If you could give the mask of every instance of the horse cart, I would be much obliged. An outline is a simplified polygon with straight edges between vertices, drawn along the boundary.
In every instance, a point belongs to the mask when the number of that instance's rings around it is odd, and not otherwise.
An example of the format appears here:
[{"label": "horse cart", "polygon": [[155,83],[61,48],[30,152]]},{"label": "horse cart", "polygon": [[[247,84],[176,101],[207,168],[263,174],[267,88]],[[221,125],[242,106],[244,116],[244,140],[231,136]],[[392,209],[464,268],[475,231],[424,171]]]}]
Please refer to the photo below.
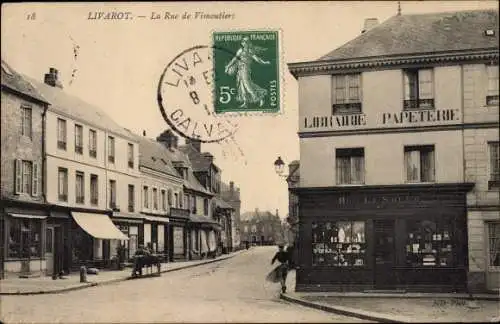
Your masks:
[{"label": "horse cart", "polygon": [[[159,276],[161,273],[161,255],[149,254],[151,255],[138,255],[134,256],[134,267],[132,273],[132,278],[141,277],[143,276],[143,268],[146,268],[146,275],[155,275]],[[157,270],[155,274],[153,272],[155,265]]]}]

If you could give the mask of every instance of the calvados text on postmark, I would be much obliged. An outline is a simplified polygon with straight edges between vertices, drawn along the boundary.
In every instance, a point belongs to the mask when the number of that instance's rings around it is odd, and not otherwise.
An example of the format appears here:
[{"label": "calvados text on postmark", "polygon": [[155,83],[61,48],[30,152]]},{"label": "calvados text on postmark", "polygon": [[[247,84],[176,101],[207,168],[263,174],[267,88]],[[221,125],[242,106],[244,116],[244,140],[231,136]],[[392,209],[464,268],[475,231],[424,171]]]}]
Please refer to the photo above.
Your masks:
[{"label": "calvados text on postmark", "polygon": [[182,52],[169,62],[161,75],[158,86],[157,99],[162,116],[170,127],[177,133],[183,137],[198,140],[205,143],[219,142],[233,135],[236,131],[238,125],[228,118],[216,117],[214,113],[213,98],[212,92],[214,79],[212,56],[226,50],[200,45],[188,49]]},{"label": "calvados text on postmark", "polygon": [[280,85],[280,42],[279,31],[229,31],[225,32],[217,31],[212,33],[214,80],[214,109],[216,114],[256,112],[269,113],[279,113],[281,104]]}]

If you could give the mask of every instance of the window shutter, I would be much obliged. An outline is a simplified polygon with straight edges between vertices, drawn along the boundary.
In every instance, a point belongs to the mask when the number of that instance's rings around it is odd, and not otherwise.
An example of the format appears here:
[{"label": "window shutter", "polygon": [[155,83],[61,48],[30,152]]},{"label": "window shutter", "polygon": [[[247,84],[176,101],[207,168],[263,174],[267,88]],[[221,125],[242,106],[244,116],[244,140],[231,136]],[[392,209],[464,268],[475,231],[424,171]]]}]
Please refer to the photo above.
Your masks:
[{"label": "window shutter", "polygon": [[14,185],[15,189],[15,193],[18,194],[22,192],[22,171],[21,160],[17,159],[13,162],[15,162],[15,181]]},{"label": "window shutter", "polygon": [[33,162],[32,183],[32,196],[38,196],[39,190],[39,166],[37,162]]}]

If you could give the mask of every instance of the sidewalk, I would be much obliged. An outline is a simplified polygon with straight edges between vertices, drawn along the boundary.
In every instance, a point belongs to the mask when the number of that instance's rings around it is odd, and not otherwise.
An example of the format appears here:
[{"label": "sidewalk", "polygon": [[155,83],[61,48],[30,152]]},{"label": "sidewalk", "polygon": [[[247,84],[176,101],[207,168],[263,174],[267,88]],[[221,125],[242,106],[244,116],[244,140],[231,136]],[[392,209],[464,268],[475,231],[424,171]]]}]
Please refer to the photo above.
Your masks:
[{"label": "sidewalk", "polygon": [[468,300],[468,295],[455,293],[445,294],[403,293],[395,293],[391,294],[385,293],[317,293],[295,292],[295,271],[291,271],[287,279],[288,293],[281,294],[281,298],[287,301],[333,313],[354,317],[376,322],[400,323],[423,322],[500,322],[500,295],[486,294],[474,294],[474,301]]},{"label": "sidewalk", "polygon": [[[98,275],[93,275],[87,274],[87,283],[80,283],[79,273],[73,273],[61,279],[54,280],[50,277],[46,276],[35,278],[23,278],[13,277],[0,280],[0,295],[24,295],[41,294],[60,293],[68,291],[86,288],[94,286],[108,284],[123,281],[130,279],[132,268],[125,268],[124,270],[118,271],[100,271]],[[246,251],[242,250],[220,256],[214,259],[161,263],[161,273],[169,272],[188,268],[205,264],[226,260]],[[142,273],[147,274],[146,268]],[[156,271],[156,268],[152,271]]]}]

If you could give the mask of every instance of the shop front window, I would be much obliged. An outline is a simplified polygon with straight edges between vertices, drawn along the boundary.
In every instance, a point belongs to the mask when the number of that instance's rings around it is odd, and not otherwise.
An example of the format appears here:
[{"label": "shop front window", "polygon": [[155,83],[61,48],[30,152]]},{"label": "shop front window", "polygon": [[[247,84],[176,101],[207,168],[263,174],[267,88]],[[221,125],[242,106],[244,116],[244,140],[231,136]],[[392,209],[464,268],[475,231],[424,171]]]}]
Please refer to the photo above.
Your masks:
[{"label": "shop front window", "polygon": [[407,221],[406,264],[415,267],[423,266],[426,267],[440,267],[453,266],[455,261],[453,255],[454,244],[451,225],[428,220],[420,221]]},{"label": "shop front window", "polygon": [[10,222],[9,231],[8,254],[8,258],[37,258],[41,257],[41,222],[40,220],[24,218],[13,218]]},{"label": "shop front window", "polygon": [[489,251],[489,265],[492,267],[496,267],[500,268],[500,222],[492,222],[488,224],[488,229]]},{"label": "shop front window", "polygon": [[340,221],[338,222],[324,222],[312,224],[313,260],[313,265],[338,266],[338,267],[353,266],[364,266],[366,263],[365,221]]}]

